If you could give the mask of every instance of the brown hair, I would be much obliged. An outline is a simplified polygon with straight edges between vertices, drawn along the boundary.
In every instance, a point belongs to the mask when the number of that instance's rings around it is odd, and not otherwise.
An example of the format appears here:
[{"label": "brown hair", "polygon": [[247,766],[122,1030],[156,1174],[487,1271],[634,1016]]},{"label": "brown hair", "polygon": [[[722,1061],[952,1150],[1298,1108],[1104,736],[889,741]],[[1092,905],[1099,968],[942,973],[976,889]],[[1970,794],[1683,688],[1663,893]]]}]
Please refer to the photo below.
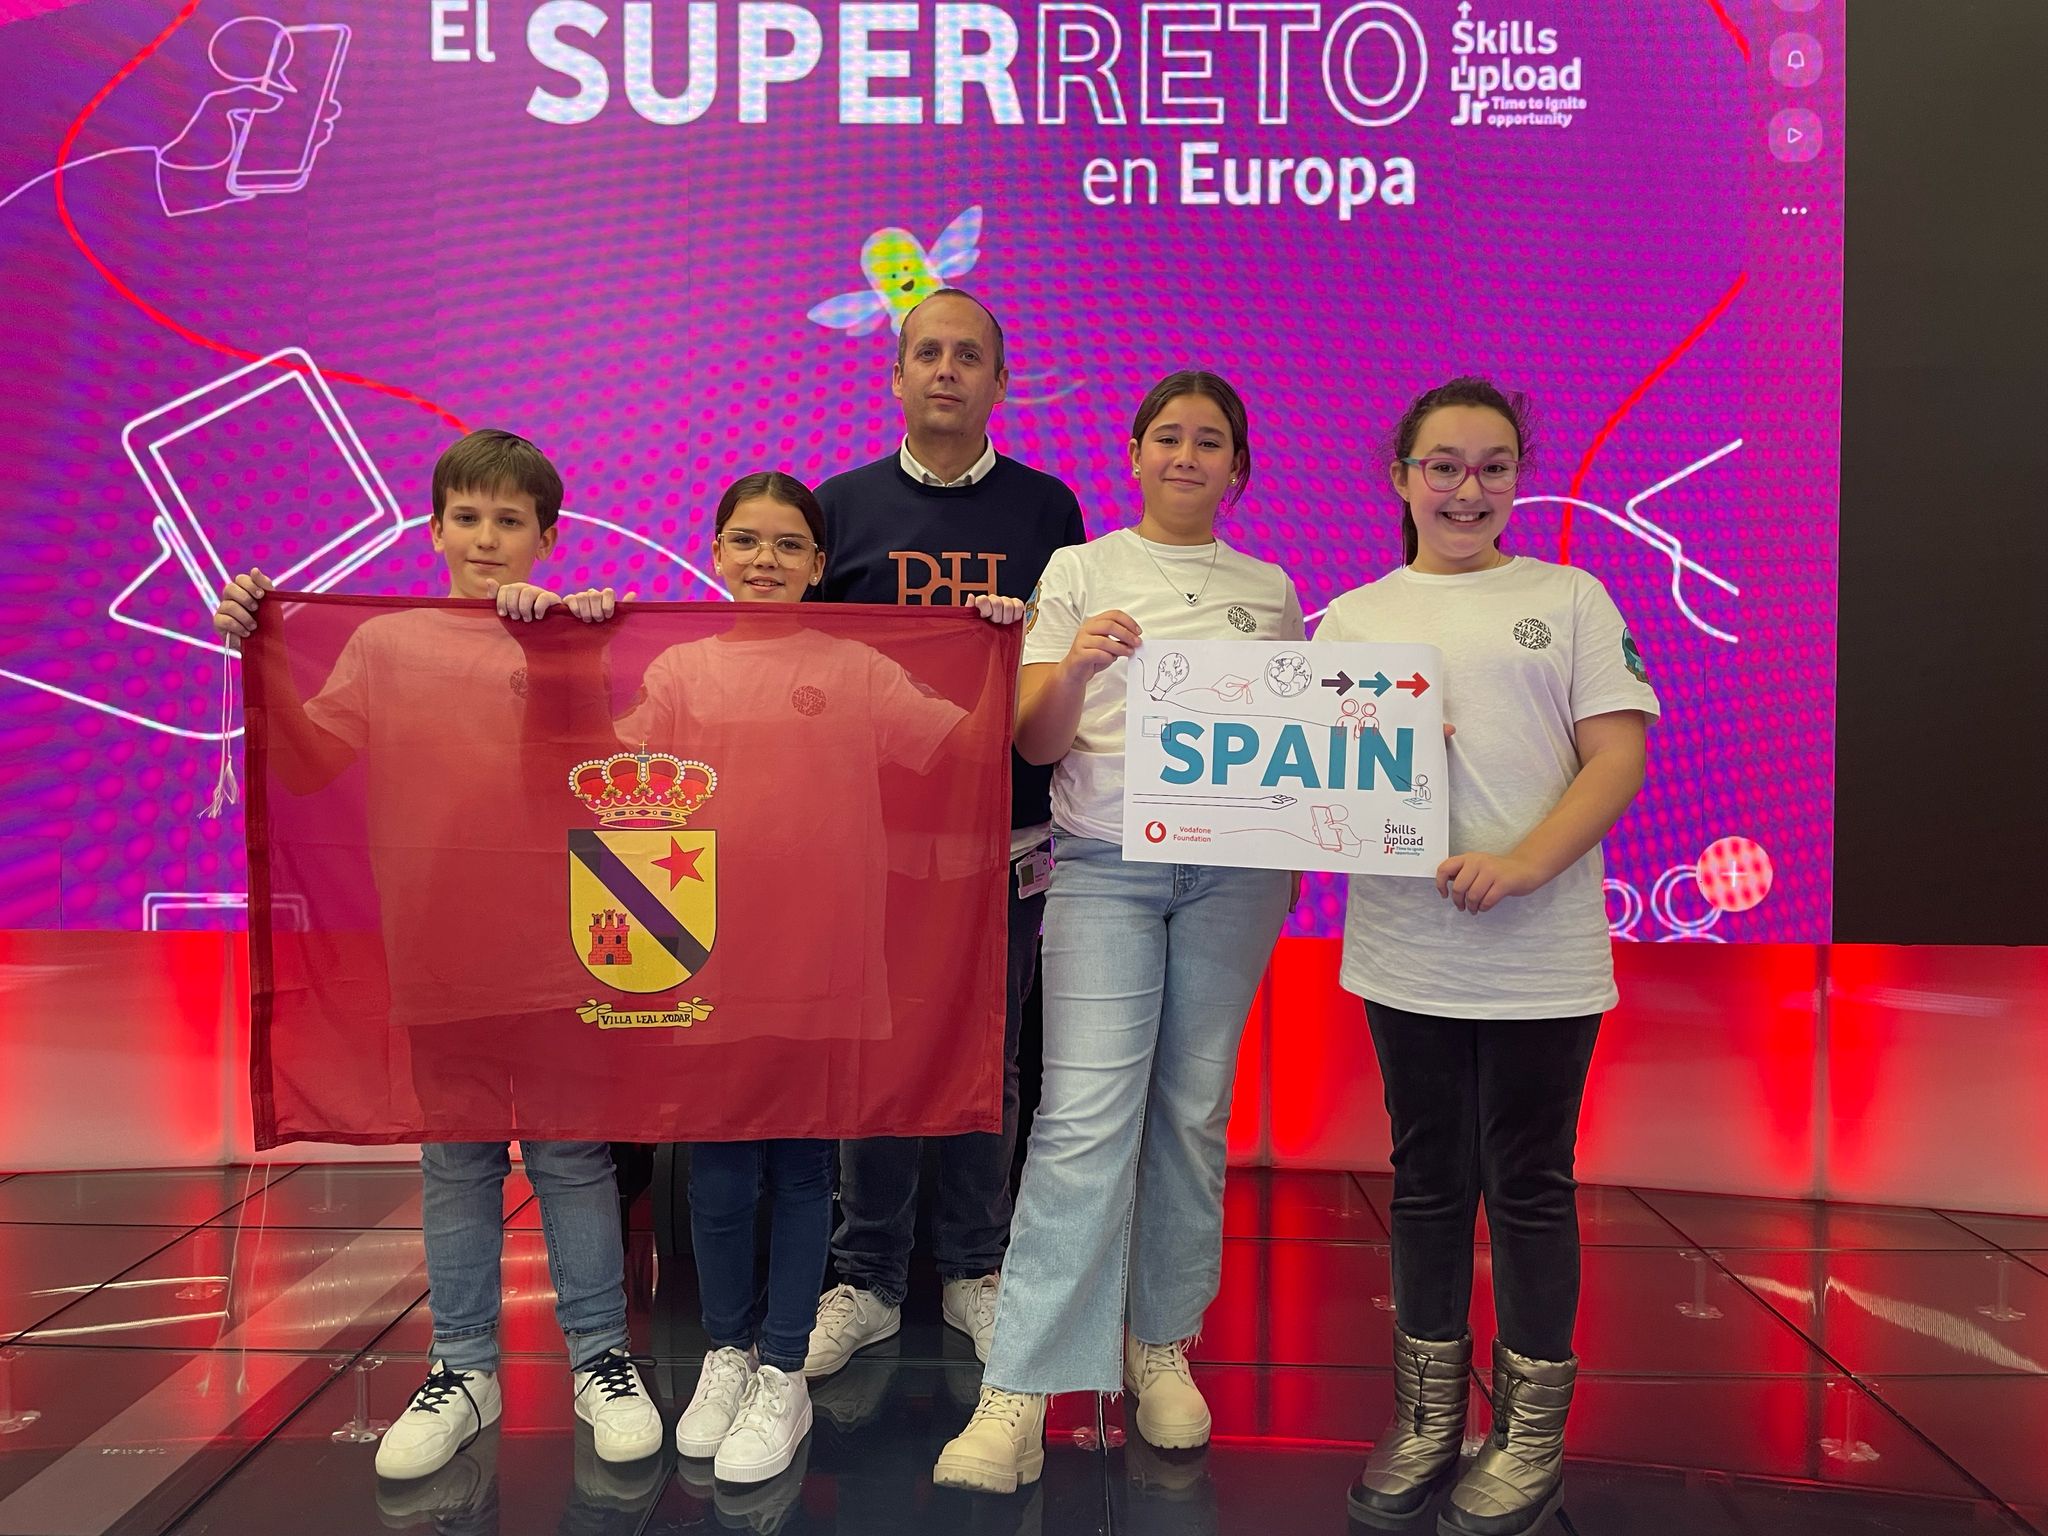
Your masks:
[{"label": "brown hair", "polygon": [[802,481],[784,472],[770,470],[751,473],[733,482],[720,497],[714,521],[714,536],[723,532],[739,503],[756,498],[767,498],[797,510],[803,518],[814,541],[823,549],[825,541],[825,521],[823,512],[814,494]]},{"label": "brown hair", "polygon": [[1138,443],[1157,416],[1174,399],[1190,396],[1208,399],[1220,409],[1232,433],[1235,446],[1235,481],[1224,500],[1232,504],[1242,496],[1253,474],[1247,409],[1240,395],[1224,378],[1208,370],[1186,369],[1172,373],[1153,386],[1139,406],[1130,430],[1130,442]]},{"label": "brown hair", "polygon": [[898,334],[897,368],[901,368],[907,356],[909,321],[923,305],[941,297],[953,297],[965,299],[980,308],[988,320],[994,337],[993,360],[994,371],[999,375],[1005,368],[1005,340],[1002,327],[986,303],[962,289],[945,287],[928,294],[905,315],[903,327]]},{"label": "brown hair", "polygon": [[[1417,396],[1398,423],[1390,443],[1390,461],[1397,463],[1412,454],[1423,421],[1434,411],[1448,407],[1467,406],[1493,410],[1507,420],[1515,432],[1518,459],[1525,464],[1534,457],[1530,404],[1521,392],[1504,392],[1486,378],[1462,375]],[[1418,556],[1419,537],[1412,511],[1403,497],[1402,524],[1403,564],[1412,564]]]},{"label": "brown hair", "polygon": [[443,516],[449,494],[459,492],[494,493],[517,492],[532,496],[542,533],[553,527],[560,513],[564,491],[560,473],[532,442],[515,434],[495,429],[480,429],[467,434],[445,450],[436,463],[432,479],[432,510],[436,522]]}]

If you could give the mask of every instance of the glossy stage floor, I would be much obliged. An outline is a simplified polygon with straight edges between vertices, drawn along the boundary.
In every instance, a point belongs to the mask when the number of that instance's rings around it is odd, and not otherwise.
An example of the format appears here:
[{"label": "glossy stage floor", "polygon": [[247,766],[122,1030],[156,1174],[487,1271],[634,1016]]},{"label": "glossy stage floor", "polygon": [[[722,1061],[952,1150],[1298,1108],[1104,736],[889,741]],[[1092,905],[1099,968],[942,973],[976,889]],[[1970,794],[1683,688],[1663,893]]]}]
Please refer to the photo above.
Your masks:
[{"label": "glossy stage floor", "polygon": [[[628,1468],[598,1463],[572,1412],[535,1205],[516,1173],[506,1200],[504,1420],[434,1479],[381,1486],[372,1471],[374,1425],[397,1414],[420,1377],[429,1336],[416,1172],[397,1166],[19,1174],[0,1183],[0,1536],[407,1532],[618,1535],[696,1531],[895,1533],[1337,1533],[1346,1530],[1344,1490],[1389,1407],[1385,1175],[1232,1172],[1223,1288],[1194,1359],[1217,1423],[1206,1452],[1160,1453],[1125,1431],[1119,1403],[1058,1399],[1043,1483],[1008,1500],[935,1490],[927,1475],[937,1448],[967,1419],[980,1375],[967,1340],[940,1323],[936,1278],[919,1274],[901,1335],[815,1388],[816,1425],[795,1468],[763,1488],[730,1490],[671,1454]],[[1565,1513],[1580,1536],[2048,1531],[2048,1220],[1589,1188],[1581,1198],[1586,1251],[1581,1384]],[[657,1262],[643,1199],[630,1237],[634,1343],[671,1420],[693,1384],[702,1342],[689,1261]],[[1491,1337],[1483,1247],[1474,1328]]]}]

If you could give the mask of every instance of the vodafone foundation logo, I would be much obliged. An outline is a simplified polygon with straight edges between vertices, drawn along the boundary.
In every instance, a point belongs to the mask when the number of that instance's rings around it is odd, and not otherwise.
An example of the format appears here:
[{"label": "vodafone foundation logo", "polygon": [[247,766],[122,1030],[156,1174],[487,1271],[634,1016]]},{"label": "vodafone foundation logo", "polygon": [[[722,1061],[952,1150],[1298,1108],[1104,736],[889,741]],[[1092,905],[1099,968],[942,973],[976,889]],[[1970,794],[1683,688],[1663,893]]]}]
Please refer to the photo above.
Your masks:
[{"label": "vodafone foundation logo", "polygon": [[1147,823],[1145,830],[1145,836],[1148,842],[1156,845],[1165,841],[1167,830],[1163,822],[1155,820]]}]

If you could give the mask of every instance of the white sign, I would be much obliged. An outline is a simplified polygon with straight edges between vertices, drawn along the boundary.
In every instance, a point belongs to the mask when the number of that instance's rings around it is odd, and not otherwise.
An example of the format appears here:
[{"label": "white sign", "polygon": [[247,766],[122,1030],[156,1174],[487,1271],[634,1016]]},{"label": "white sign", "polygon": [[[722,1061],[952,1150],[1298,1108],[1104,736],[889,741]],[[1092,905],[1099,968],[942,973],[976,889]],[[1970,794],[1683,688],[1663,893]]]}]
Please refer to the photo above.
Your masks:
[{"label": "white sign", "polygon": [[1448,854],[1447,777],[1440,688],[1442,657],[1434,647],[1418,645],[1190,640],[1142,642],[1129,664],[1123,851],[1126,860],[1431,877]]}]

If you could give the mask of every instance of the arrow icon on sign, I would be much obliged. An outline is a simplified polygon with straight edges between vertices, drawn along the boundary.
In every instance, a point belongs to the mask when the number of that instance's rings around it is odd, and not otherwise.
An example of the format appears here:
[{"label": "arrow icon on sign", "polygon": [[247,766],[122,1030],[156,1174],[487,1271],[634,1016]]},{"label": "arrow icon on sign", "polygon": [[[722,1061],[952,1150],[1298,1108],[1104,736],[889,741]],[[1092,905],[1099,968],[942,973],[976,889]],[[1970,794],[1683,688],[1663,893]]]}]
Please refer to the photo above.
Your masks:
[{"label": "arrow icon on sign", "polygon": [[1394,686],[1405,691],[1411,691],[1417,699],[1431,686],[1418,671],[1409,679],[1399,681]]},{"label": "arrow icon on sign", "polygon": [[1348,673],[1340,669],[1335,679],[1322,679],[1321,686],[1335,690],[1341,698],[1350,691],[1354,684]]},{"label": "arrow icon on sign", "polygon": [[1382,697],[1393,686],[1383,672],[1379,672],[1371,679],[1359,679],[1359,686],[1373,689],[1377,697]]}]

